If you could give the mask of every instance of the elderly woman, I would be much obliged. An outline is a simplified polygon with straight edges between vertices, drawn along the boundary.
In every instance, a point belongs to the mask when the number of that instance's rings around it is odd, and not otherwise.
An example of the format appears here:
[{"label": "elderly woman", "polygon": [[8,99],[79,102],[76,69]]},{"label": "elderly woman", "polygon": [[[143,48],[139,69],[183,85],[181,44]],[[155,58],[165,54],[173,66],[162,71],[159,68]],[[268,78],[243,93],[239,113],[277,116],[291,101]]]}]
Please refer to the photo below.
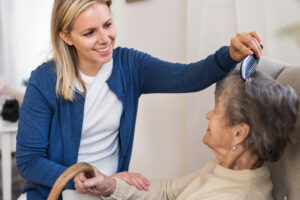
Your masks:
[{"label": "elderly woman", "polygon": [[[260,72],[255,72],[253,76],[245,81],[240,78],[239,71],[234,71],[221,83],[222,91],[215,108],[207,113],[206,117],[209,121],[207,132],[202,141],[215,153],[216,158],[198,171],[180,179],[172,180],[152,181],[148,191],[141,191],[123,181],[115,176],[105,176],[96,170],[96,178],[88,179],[83,184],[86,190],[97,195],[101,195],[105,199],[186,199],[190,200],[194,199],[209,200],[215,199],[230,200],[236,199],[251,200],[255,199],[264,200],[272,199],[271,195],[272,185],[269,172],[267,168],[264,164],[265,161],[275,161],[279,159],[289,141],[290,135],[296,121],[298,106],[298,97],[294,90],[289,86],[278,83]],[[72,191],[64,191],[64,197],[72,196]],[[81,194],[75,194],[80,199],[82,198]],[[96,199],[100,197],[93,196]]]}]

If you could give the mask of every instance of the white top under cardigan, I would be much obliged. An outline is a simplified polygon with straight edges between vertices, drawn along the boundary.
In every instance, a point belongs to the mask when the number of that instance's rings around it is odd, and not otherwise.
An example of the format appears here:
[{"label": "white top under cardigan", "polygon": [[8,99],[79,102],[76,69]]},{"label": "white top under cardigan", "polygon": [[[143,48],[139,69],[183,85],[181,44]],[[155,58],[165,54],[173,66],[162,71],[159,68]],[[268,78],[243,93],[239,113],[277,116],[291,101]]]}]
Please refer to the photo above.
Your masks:
[{"label": "white top under cardigan", "polygon": [[[122,103],[117,97],[109,88],[106,81],[110,76],[113,68],[113,60],[103,65],[98,74],[94,77],[89,77],[80,72],[81,77],[85,84],[87,91],[85,99],[82,133],[78,156],[78,162],[87,162],[97,168],[98,170],[107,175],[111,175],[117,172],[119,156],[119,126],[122,109]],[[77,85],[76,88],[82,92],[82,88]]]}]

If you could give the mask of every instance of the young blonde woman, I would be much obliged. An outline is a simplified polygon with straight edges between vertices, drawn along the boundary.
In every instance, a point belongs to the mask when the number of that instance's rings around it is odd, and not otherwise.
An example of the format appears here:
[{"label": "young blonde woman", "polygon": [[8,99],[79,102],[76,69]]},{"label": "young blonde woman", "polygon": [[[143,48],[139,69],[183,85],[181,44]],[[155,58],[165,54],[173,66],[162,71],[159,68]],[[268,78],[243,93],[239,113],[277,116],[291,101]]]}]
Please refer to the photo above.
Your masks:
[{"label": "young blonde woman", "polygon": [[[21,174],[27,181],[23,191],[22,198],[35,199],[45,199],[58,176],[68,167],[75,163],[82,161],[88,162],[107,175],[128,170],[132,147],[139,96],[146,93],[178,93],[198,91],[223,78],[247,55],[254,54],[258,57],[261,57],[260,38],[255,32],[247,33],[239,33],[231,40],[231,47],[222,47],[214,54],[199,62],[188,64],[176,64],[160,60],[142,52],[126,48],[114,48],[116,37],[116,31],[110,12],[111,0],[55,0],[52,14],[51,35],[54,56],[51,61],[44,63],[32,72],[20,112],[19,131],[17,137],[17,165]],[[132,173],[123,173],[117,175],[140,189],[147,189],[148,181],[140,175]],[[86,178],[82,175],[75,178],[77,185],[81,184]],[[70,182],[66,188],[74,189],[74,182]],[[82,194],[89,192],[81,190]]]}]

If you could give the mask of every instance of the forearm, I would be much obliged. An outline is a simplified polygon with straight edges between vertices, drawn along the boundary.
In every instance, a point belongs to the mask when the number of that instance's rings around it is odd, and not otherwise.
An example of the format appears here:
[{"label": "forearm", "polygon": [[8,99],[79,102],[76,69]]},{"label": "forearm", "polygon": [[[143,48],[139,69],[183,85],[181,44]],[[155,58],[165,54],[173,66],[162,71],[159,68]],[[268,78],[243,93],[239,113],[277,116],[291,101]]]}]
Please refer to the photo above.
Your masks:
[{"label": "forearm", "polygon": [[[16,153],[17,166],[21,176],[30,181],[50,187],[52,187],[56,179],[65,171],[67,167],[64,166],[56,163],[48,159],[43,152],[38,152],[37,150],[29,149],[28,149],[23,146],[19,144],[17,146],[17,155]],[[67,188],[74,188],[70,186],[72,185],[72,183],[71,183],[69,184],[68,184]]]},{"label": "forearm", "polygon": [[161,200],[167,200],[176,199],[174,198],[171,186],[171,181],[163,180],[165,181],[152,181],[148,191],[143,190],[139,190],[134,186],[132,186],[128,184],[120,179],[116,178],[113,179],[116,180],[116,185],[115,190],[110,196],[106,197],[101,197],[105,200],[116,200],[137,199],[145,199],[154,200],[152,199]]},{"label": "forearm", "polygon": [[138,61],[139,65],[139,69],[140,87],[141,93],[162,93],[195,92],[205,88],[209,86],[219,80],[225,77],[235,66],[237,62],[231,59],[229,53],[228,47],[224,47],[220,49],[215,53],[207,57],[207,58],[194,63],[188,64],[183,64],[173,63],[162,61],[149,55],[145,55]]},{"label": "forearm", "polygon": [[148,191],[140,190],[136,189],[136,187],[128,184],[122,180],[117,178],[113,178],[116,180],[116,184],[115,191],[108,197],[103,199],[110,200],[133,199],[146,199],[153,200],[151,199],[162,200],[167,199],[169,200],[178,198],[179,195],[187,188],[190,183],[202,173],[202,169],[199,170],[193,173],[191,173],[183,177],[171,180],[151,181],[151,183]]},{"label": "forearm", "polygon": [[[42,90],[37,87],[38,83],[32,83],[31,78],[30,80],[25,95],[24,100],[19,113],[20,117],[18,128],[17,141],[16,156],[17,166],[21,176],[30,181],[50,187],[51,187],[60,174],[66,169],[66,167],[56,162],[51,160],[51,152],[49,140],[53,115],[53,109],[44,95]],[[58,145],[60,139],[56,137]],[[57,149],[59,145],[56,147],[52,147],[52,149]]]}]

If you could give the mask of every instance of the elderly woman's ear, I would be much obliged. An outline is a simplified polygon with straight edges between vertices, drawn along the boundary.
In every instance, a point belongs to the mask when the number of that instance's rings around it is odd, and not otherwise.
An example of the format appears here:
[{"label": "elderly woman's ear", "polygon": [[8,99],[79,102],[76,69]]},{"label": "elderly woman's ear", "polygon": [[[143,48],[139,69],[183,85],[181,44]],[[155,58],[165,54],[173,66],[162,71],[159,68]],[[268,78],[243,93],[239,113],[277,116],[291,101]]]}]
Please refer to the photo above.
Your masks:
[{"label": "elderly woman's ear", "polygon": [[250,126],[248,124],[244,123],[241,123],[237,125],[236,126],[234,129],[233,142],[233,146],[239,145],[243,143],[247,137],[250,132]]}]

